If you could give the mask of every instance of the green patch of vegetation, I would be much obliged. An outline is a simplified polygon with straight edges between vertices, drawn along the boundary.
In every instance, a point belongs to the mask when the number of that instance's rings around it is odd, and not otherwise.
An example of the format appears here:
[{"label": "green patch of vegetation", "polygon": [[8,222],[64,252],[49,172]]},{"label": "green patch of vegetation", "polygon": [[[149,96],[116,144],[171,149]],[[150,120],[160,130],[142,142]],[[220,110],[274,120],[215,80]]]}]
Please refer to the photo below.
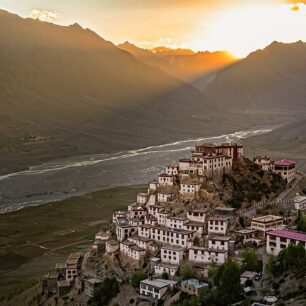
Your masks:
[{"label": "green patch of vegetation", "polygon": [[200,303],[200,298],[198,296],[192,295],[194,296],[189,295],[186,293],[181,293],[179,301],[173,305],[184,306],[198,306]]},{"label": "green patch of vegetation", "polygon": [[305,216],[299,212],[297,223],[297,230],[303,232],[305,232],[306,234],[306,216]]},{"label": "green patch of vegetation", "polygon": [[138,272],[135,272],[131,278],[131,285],[135,288],[139,288],[140,282],[145,279],[147,278],[147,274],[145,272],[141,271],[136,271]]},{"label": "green patch of vegetation", "polygon": [[258,202],[264,199],[269,199],[280,193],[285,188],[286,184],[280,175],[275,174],[269,171],[262,171],[258,165],[245,158],[244,159],[234,164],[232,173],[224,174],[222,181],[224,189],[231,193],[231,197],[227,200],[228,204],[235,208],[240,208],[242,203],[247,203]]},{"label": "green patch of vegetation", "polygon": [[94,291],[94,295],[92,301],[94,306],[104,306],[109,305],[110,300],[114,297],[119,293],[119,285],[115,277],[111,278],[106,278],[98,288]]},{"label": "green patch of vegetation", "polygon": [[229,259],[226,263],[219,267],[215,266],[209,271],[211,277],[213,277],[213,286],[204,288],[200,293],[198,297],[194,296],[192,297],[186,294],[182,294],[179,301],[177,305],[191,306],[195,305],[216,306],[226,306],[241,300],[243,299],[243,291],[240,283],[241,267],[235,262]]},{"label": "green patch of vegetation", "polygon": [[306,273],[306,251],[304,247],[300,244],[296,245],[290,244],[288,247],[280,252],[277,257],[271,257],[268,262],[266,268],[269,273],[274,277],[281,276],[283,273],[291,271],[295,273],[297,277],[305,277]]},{"label": "green patch of vegetation", "polygon": [[242,270],[244,271],[248,270],[249,271],[253,271],[260,272],[262,271],[263,263],[260,259],[257,254],[253,249],[249,248],[248,247],[242,254]]},{"label": "green patch of vegetation", "polygon": [[179,275],[183,278],[181,279],[198,278],[198,272],[197,274],[195,267],[189,262],[185,262],[187,263],[182,264],[179,269]]}]

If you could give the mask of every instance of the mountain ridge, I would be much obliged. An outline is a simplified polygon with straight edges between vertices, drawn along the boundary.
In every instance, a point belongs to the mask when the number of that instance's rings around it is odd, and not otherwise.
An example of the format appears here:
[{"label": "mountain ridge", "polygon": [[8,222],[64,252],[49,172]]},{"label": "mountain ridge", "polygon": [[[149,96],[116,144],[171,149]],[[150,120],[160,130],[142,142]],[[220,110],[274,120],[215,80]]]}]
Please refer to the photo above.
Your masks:
[{"label": "mountain ridge", "polygon": [[306,43],[299,41],[295,43],[284,43],[274,42],[262,50],[258,50],[252,53],[246,58],[223,69],[218,72],[214,80],[208,86],[206,92],[207,96],[214,99],[216,107],[220,109],[227,107],[229,111],[237,112],[247,112],[280,110],[293,112],[305,109],[306,91],[304,90],[306,83]]},{"label": "mountain ridge", "polygon": [[129,52],[137,58],[147,64],[161,68],[165,72],[190,84],[202,91],[206,88],[207,84],[213,79],[217,71],[231,64],[237,60],[225,51],[221,51],[211,52],[207,51],[195,52],[189,49],[173,49],[165,47],[159,47],[151,49],[144,49],[126,41],[125,43],[117,45],[118,47]]}]

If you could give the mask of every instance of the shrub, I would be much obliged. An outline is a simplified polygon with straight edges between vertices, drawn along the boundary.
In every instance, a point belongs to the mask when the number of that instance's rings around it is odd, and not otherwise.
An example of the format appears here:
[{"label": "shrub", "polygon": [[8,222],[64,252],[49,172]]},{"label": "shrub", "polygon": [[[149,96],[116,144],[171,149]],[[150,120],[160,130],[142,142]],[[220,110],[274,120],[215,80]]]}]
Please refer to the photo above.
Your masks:
[{"label": "shrub", "polygon": [[147,274],[145,272],[141,271],[136,271],[138,272],[135,272],[131,279],[131,284],[134,288],[138,288],[140,283],[140,281],[141,281],[147,278]]}]

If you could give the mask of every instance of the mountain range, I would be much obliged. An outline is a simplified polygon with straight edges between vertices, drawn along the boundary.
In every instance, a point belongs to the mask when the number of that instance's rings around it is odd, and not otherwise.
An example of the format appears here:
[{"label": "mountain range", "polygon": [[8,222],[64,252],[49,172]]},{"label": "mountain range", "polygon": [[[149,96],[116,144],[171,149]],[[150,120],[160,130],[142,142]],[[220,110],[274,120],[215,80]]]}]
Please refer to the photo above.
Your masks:
[{"label": "mountain range", "polygon": [[142,49],[126,41],[125,43],[118,45],[118,47],[131,53],[138,59],[149,65],[158,67],[169,74],[191,84],[201,90],[205,90],[206,86],[212,81],[219,70],[237,61],[238,60],[227,52],[223,51],[211,52],[194,52],[188,49],[172,49],[164,47],[159,47],[151,49]]},{"label": "mountain range", "polygon": [[[255,126],[289,122],[305,119],[305,86],[306,78],[305,43],[286,44],[274,43],[263,50],[255,52],[245,59],[237,61],[224,53],[195,53],[189,50],[172,50],[162,47],[151,51],[138,48],[129,44],[118,47],[88,29],[84,29],[77,24],[65,27],[25,18],[0,10],[0,173],[9,172],[48,160],[75,155],[120,151],[194,137],[222,134]],[[202,87],[195,84],[196,79],[201,81]]]}]

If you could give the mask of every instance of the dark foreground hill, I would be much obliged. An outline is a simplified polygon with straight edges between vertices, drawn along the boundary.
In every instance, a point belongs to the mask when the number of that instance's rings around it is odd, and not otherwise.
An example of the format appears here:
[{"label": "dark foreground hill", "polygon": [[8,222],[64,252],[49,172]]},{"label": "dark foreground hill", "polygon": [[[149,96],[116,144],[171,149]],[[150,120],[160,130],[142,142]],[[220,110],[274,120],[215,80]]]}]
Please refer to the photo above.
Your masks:
[{"label": "dark foreground hill", "polygon": [[[146,65],[127,52],[118,48],[95,33],[76,24],[68,27],[64,27],[29,19],[24,19],[4,11],[0,12],[0,154],[3,158],[0,167],[4,167],[9,171],[27,159],[31,162],[71,155],[98,152],[107,152],[138,147],[165,142],[171,139],[183,139],[197,133],[199,135],[215,133],[214,127],[211,123],[211,111],[201,92],[193,87],[165,73],[158,68]],[[221,131],[221,127],[215,124],[216,132]]]}]

